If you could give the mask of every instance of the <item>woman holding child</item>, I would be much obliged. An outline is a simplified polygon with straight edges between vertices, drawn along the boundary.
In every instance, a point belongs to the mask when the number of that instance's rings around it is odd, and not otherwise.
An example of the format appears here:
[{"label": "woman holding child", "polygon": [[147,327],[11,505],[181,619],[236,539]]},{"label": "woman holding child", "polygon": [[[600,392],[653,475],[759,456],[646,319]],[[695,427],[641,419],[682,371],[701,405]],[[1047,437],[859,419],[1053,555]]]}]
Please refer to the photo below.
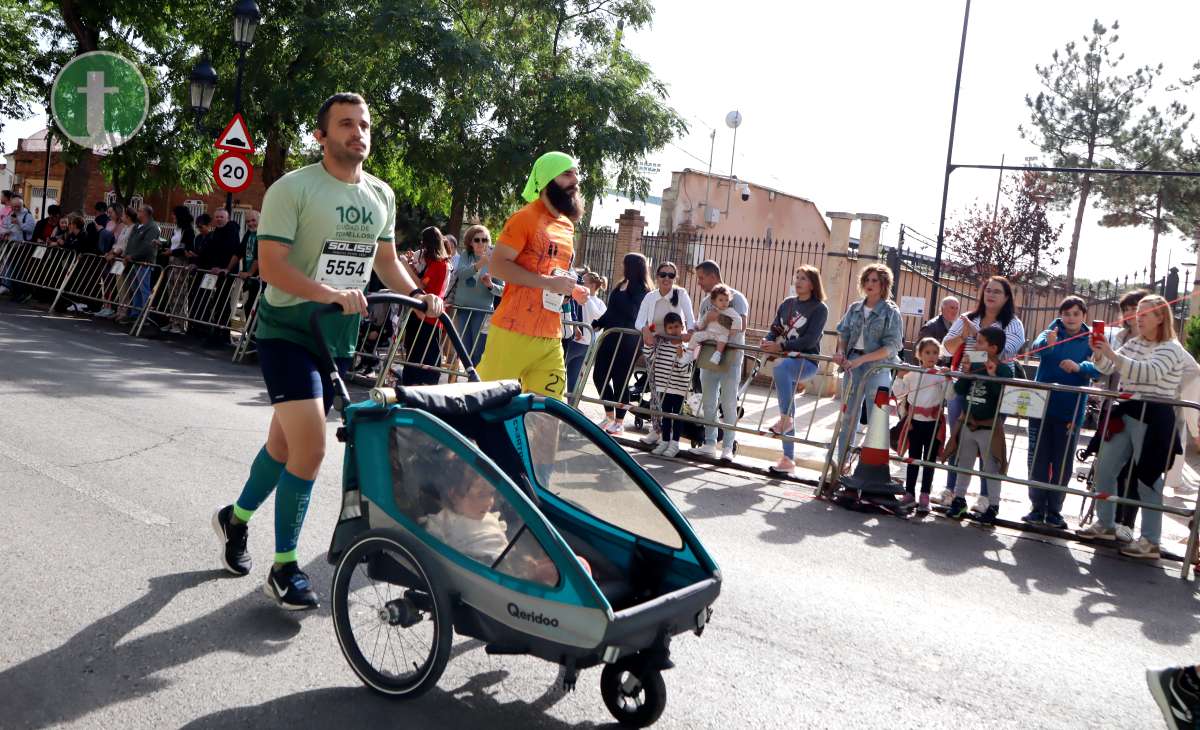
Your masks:
[{"label": "woman holding child", "polygon": [[[957,353],[961,347],[965,351],[974,349],[978,333],[982,329],[993,327],[1001,329],[1005,337],[1000,356],[1001,361],[1008,362],[1014,359],[1025,343],[1025,332],[1022,322],[1017,316],[1011,283],[1004,276],[992,276],[984,283],[976,309],[969,314],[962,315],[952,324],[943,341],[943,346],[949,353]],[[959,395],[948,402],[947,410],[948,422],[951,433],[957,433],[959,421],[966,407],[966,396]],[[953,499],[958,477],[957,472],[951,471],[947,478],[947,485],[941,496],[942,503],[948,507]],[[981,490],[983,495],[976,511],[986,512],[989,503],[986,498],[988,491],[988,482],[984,479]]]}]

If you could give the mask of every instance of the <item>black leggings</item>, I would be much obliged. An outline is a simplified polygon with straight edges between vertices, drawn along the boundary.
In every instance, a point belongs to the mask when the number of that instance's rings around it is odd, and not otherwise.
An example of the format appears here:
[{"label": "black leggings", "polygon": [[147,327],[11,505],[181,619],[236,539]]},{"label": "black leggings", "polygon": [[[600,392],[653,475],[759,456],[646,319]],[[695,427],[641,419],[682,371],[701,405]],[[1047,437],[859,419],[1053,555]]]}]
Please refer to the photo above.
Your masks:
[{"label": "black leggings", "polygon": [[[910,421],[907,435],[908,443],[908,458],[935,461],[941,446],[940,441],[935,441],[937,421],[916,420],[915,418]],[[906,490],[908,494],[914,494],[918,474],[919,466],[910,463],[907,467],[906,480]],[[922,481],[921,490],[922,494],[930,494],[932,487],[934,472],[932,467],[926,466],[922,475]]]},{"label": "black leggings", "polygon": [[[641,337],[630,333],[622,333],[616,337],[610,337],[602,341],[596,357],[592,374],[594,385],[604,401],[625,402],[634,365],[641,343]],[[625,409],[616,408],[616,417],[619,421],[624,418],[626,413]],[[612,406],[605,405],[605,411],[610,410]]]},{"label": "black leggings", "polygon": [[[441,350],[436,326],[426,323],[423,318],[413,314],[409,318],[403,334],[407,362],[435,366],[440,362]],[[421,368],[414,365],[405,365],[401,374],[401,384],[405,386],[416,385],[432,385],[439,383],[440,375],[438,371]]]},{"label": "black leggings", "polygon": [[[672,418],[662,417],[661,422],[661,439],[665,442],[676,441],[680,439],[683,423]],[[684,395],[665,393],[661,395],[661,408],[664,413],[677,414],[681,413],[684,400]]]}]

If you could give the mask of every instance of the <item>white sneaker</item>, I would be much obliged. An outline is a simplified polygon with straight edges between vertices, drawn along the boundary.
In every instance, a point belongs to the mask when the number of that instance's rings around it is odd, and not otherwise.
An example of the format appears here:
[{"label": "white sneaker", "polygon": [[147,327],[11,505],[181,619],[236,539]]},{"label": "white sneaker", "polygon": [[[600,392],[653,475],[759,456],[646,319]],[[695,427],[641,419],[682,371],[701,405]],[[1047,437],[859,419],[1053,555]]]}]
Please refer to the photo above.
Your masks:
[{"label": "white sneaker", "polygon": [[1076,530],[1076,534],[1080,537],[1099,540],[1110,541],[1114,541],[1116,538],[1115,530],[1110,528],[1103,527],[1100,522],[1096,521],[1084,528]]},{"label": "white sneaker", "polygon": [[973,508],[973,511],[981,513],[986,512],[989,507],[991,506],[989,498],[981,495],[977,500]]},{"label": "white sneaker", "polygon": [[714,352],[709,359],[710,362],[715,365],[719,365],[722,357],[722,353],[718,352]]},{"label": "white sneaker", "polygon": [[10,294],[11,293],[11,289],[5,286],[0,286],[0,295]]},{"label": "white sneaker", "polygon": [[736,441],[731,440],[726,443],[723,443],[723,446],[720,457],[722,461],[730,461],[734,458]]},{"label": "white sneaker", "polygon": [[615,422],[611,419],[606,417],[597,425],[602,430],[607,432],[607,429]]},{"label": "white sneaker", "polygon": [[691,449],[689,453],[698,456],[713,458],[717,456],[717,451],[715,443],[709,443],[705,442],[701,446]]},{"label": "white sneaker", "polygon": [[640,438],[640,443],[651,446],[657,444],[661,441],[661,433],[652,430],[646,435]]},{"label": "white sneaker", "polygon": [[108,307],[104,307],[98,312],[94,316],[98,318],[108,319],[115,315],[115,310]]},{"label": "white sneaker", "polygon": [[1134,538],[1133,531],[1127,526],[1122,524],[1116,527],[1115,538],[1118,542],[1125,543],[1134,543]]},{"label": "white sneaker", "polygon": [[1143,559],[1158,559],[1161,557],[1158,545],[1149,541],[1143,537],[1128,546],[1121,549],[1120,553],[1128,557]]},{"label": "white sneaker", "polygon": [[619,421],[614,421],[604,428],[605,432],[611,435],[620,435],[624,433],[624,423]]},{"label": "white sneaker", "polygon": [[949,507],[953,501],[954,497],[954,493],[953,490],[947,489],[943,489],[938,498],[938,503],[944,506]]},{"label": "white sneaker", "polygon": [[662,456],[667,449],[670,445],[670,442],[660,442],[651,452],[652,454]]},{"label": "white sneaker", "polygon": [[660,455],[667,458],[673,458],[679,453],[680,449],[678,442],[668,442],[667,447]]}]

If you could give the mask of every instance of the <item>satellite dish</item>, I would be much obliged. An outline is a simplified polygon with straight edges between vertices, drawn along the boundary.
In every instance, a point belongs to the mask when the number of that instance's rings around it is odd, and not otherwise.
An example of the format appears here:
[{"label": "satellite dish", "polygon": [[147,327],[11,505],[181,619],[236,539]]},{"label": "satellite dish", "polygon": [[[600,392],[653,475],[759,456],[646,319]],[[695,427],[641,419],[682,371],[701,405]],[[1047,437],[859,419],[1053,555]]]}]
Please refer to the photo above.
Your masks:
[{"label": "satellite dish", "polygon": [[728,113],[725,118],[725,122],[728,127],[735,129],[739,127],[742,122],[742,116],[739,111],[734,110]]}]

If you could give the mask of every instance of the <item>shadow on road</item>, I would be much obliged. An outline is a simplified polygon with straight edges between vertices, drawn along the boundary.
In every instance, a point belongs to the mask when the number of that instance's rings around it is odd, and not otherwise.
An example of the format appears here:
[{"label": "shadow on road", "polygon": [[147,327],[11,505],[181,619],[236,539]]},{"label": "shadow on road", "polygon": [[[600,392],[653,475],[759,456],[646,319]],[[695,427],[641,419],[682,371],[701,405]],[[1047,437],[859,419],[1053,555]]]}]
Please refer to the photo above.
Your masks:
[{"label": "shadow on road", "polygon": [[[286,614],[267,601],[257,589],[201,617],[169,629],[127,641],[123,639],[151,619],[180,593],[229,576],[218,570],[202,570],[150,578],[148,591],[135,601],[81,630],[59,647],[0,672],[0,698],[20,698],[19,702],[5,702],[3,724],[9,727],[40,727],[77,721],[98,709],[151,694],[170,681],[154,675],[216,651],[234,651],[253,656],[266,656],[278,652],[300,631],[302,615]],[[320,560],[305,568],[315,574]]]},{"label": "shadow on road", "polygon": [[827,538],[842,535],[859,535],[867,547],[903,549],[909,561],[921,561],[932,574],[953,577],[981,567],[1002,573],[1022,595],[1034,592],[1063,596],[1073,592],[1082,595],[1074,616],[1079,623],[1090,626],[1106,617],[1138,622],[1145,637],[1155,643],[1177,646],[1187,645],[1200,630],[1200,607],[1196,601],[1196,583],[1180,581],[1173,573],[1178,568],[1173,563],[1167,570],[1132,562],[1099,549],[1086,560],[1083,553],[1037,539],[1010,536],[966,522],[958,523],[930,517],[905,521],[887,515],[849,511],[822,501],[811,501],[768,513],[763,519],[771,529],[758,535],[764,543],[793,544],[808,538]]}]

